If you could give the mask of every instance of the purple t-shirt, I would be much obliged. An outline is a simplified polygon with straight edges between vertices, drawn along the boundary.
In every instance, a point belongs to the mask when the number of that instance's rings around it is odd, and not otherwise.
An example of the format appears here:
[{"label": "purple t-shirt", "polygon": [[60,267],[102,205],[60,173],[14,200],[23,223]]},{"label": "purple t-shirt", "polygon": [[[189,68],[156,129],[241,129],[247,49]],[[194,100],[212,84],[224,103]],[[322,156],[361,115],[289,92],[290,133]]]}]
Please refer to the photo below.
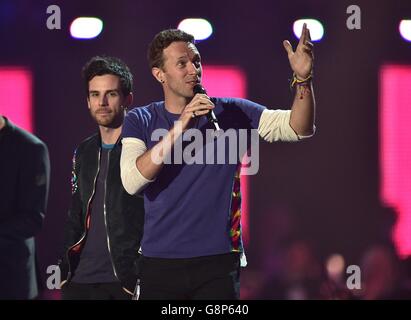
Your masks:
[{"label": "purple t-shirt", "polygon": [[[143,255],[149,257],[172,258],[186,258],[220,254],[236,251],[242,252],[241,227],[241,201],[239,171],[241,157],[237,157],[236,163],[228,163],[229,152],[227,146],[225,164],[217,164],[218,143],[218,139],[206,139],[206,129],[213,129],[213,125],[203,116],[198,118],[193,128],[201,130],[203,140],[196,138],[200,142],[202,153],[189,147],[193,140],[182,142],[181,149],[201,159],[201,153],[205,160],[200,163],[188,164],[184,162],[165,164],[155,181],[151,183],[144,189],[145,213],[144,235],[141,243]],[[123,138],[134,137],[144,141],[148,150],[158,143],[158,138],[153,139],[152,134],[156,129],[169,130],[181,115],[167,112],[164,102],[154,102],[149,105],[132,109],[125,118],[122,134]],[[215,105],[214,112],[221,128],[225,133],[229,128],[233,132],[239,133],[239,129],[257,129],[261,115],[265,107],[245,99],[233,98],[212,98]],[[215,161],[206,160],[207,150],[215,150]],[[171,159],[175,160],[179,158],[173,153]]]}]

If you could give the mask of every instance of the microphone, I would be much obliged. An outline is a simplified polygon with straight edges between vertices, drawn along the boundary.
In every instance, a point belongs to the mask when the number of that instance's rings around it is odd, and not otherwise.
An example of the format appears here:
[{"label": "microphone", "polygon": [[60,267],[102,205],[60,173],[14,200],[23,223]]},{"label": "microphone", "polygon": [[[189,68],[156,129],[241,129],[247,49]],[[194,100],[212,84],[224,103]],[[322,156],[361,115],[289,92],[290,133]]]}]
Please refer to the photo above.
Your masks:
[{"label": "microphone", "polygon": [[[210,123],[212,123],[217,131],[221,130],[220,129],[217,118],[216,117],[212,109],[206,115]],[[193,91],[194,95],[197,94],[206,94],[207,96],[207,93],[204,87],[199,83],[198,83],[193,87]]]}]

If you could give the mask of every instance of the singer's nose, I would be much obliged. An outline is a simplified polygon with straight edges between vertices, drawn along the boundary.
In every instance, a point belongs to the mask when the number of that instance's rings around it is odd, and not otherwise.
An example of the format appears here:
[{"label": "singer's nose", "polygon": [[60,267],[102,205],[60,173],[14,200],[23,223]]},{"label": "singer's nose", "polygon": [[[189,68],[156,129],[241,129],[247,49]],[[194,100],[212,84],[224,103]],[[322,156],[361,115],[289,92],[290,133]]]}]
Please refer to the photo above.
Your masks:
[{"label": "singer's nose", "polygon": [[101,95],[99,102],[100,107],[101,106],[108,105],[108,100],[106,95]]}]

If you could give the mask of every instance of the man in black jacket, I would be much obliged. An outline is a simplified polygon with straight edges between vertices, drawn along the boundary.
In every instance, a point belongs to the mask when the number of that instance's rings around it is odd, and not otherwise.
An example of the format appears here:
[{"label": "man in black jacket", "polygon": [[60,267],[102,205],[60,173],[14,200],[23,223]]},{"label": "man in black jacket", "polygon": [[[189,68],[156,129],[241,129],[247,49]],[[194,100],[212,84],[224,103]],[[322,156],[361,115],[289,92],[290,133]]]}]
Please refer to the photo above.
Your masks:
[{"label": "man in black jacket", "polygon": [[48,193],[50,170],[49,155],[46,145],[34,135],[16,126],[6,118],[0,115],[0,175],[1,179],[0,188],[1,199],[0,206],[0,299],[31,299],[36,297],[38,293],[35,248],[35,235],[40,231],[45,214]]},{"label": "man in black jacket", "polygon": [[97,57],[92,58],[84,67],[83,71],[87,92],[87,101],[91,116],[99,126],[99,132],[83,141],[76,150],[73,159],[72,186],[72,200],[65,232],[64,254],[60,262],[62,295],[63,299],[131,299],[137,280],[139,248],[143,230],[144,214],[143,199],[139,196],[130,196],[123,188],[120,176],[120,166],[121,144],[120,137],[123,121],[127,107],[132,103],[132,75],[128,67],[119,59],[112,57]]}]

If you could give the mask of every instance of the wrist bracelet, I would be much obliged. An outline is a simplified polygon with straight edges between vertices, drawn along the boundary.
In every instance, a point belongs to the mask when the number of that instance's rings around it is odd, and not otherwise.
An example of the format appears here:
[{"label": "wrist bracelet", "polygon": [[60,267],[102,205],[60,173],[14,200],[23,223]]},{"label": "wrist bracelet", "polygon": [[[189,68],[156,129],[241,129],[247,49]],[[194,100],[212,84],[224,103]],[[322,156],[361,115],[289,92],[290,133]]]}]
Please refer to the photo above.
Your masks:
[{"label": "wrist bracelet", "polygon": [[300,84],[304,84],[311,80],[313,78],[313,74],[312,72],[304,79],[298,79],[295,73],[293,73],[293,77],[290,83],[290,88],[293,88],[296,84],[298,85]]}]

